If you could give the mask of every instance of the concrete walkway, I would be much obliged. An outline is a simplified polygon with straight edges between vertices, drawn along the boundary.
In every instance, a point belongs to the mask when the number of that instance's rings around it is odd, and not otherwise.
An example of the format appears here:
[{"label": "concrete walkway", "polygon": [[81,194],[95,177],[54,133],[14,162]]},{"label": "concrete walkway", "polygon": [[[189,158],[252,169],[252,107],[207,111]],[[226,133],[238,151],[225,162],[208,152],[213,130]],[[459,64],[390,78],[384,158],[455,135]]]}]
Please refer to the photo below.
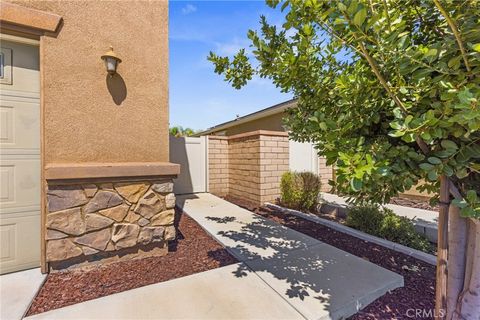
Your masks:
[{"label": "concrete walkway", "polygon": [[38,268],[2,275],[0,277],[0,319],[5,320],[17,320],[22,319],[39,289],[47,276],[41,273],[39,268]]},{"label": "concrete walkway", "polygon": [[403,285],[403,277],[269,220],[209,194],[177,196],[177,204],[232,253],[240,262],[236,264],[173,280],[127,291],[29,317],[33,319],[341,319],[353,314],[388,291]]},{"label": "concrete walkway", "polygon": [[403,286],[403,278],[399,275],[324,243],[257,215],[210,194],[197,194],[177,197],[177,205],[230,251],[247,269],[240,269],[235,272],[244,277],[250,277],[250,269],[290,305],[295,308],[305,319],[343,319],[353,314],[390,290]]}]

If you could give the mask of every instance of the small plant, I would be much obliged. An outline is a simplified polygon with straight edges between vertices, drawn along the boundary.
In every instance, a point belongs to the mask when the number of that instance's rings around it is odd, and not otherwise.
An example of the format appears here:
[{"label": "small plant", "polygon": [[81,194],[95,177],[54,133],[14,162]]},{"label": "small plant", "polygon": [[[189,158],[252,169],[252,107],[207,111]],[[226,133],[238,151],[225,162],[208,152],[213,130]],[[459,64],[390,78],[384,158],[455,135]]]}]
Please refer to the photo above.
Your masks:
[{"label": "small plant", "polygon": [[286,207],[303,210],[313,210],[316,206],[321,184],[318,176],[310,172],[295,172],[287,171],[282,176],[280,187],[281,191],[281,201]]},{"label": "small plant", "polygon": [[416,249],[429,253],[433,253],[434,249],[430,242],[424,236],[417,233],[411,220],[405,217],[397,216],[392,210],[373,205],[353,207],[349,212],[346,221],[347,225],[358,230]]},{"label": "small plant", "polygon": [[373,235],[378,235],[382,222],[384,215],[379,206],[373,205],[367,205],[365,206],[361,206],[353,207],[348,213],[346,220],[346,224],[351,227]]}]

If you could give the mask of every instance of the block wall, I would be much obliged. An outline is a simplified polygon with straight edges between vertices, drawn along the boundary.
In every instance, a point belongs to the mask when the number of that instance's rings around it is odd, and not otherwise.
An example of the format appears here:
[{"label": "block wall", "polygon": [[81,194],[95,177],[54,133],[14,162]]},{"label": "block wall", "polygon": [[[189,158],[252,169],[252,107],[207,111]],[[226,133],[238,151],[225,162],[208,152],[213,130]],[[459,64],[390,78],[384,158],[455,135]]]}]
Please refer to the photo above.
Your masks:
[{"label": "block wall", "polygon": [[228,143],[228,138],[216,136],[209,136],[208,145],[208,156],[209,192],[218,196],[223,197],[228,194],[229,186],[229,163],[228,154],[229,150]]},{"label": "block wall", "polygon": [[280,132],[261,130],[227,137],[209,136],[209,192],[219,196],[228,196],[249,202],[257,205],[269,201],[273,201],[280,196],[279,186],[282,173],[289,169],[288,135],[284,132]]}]

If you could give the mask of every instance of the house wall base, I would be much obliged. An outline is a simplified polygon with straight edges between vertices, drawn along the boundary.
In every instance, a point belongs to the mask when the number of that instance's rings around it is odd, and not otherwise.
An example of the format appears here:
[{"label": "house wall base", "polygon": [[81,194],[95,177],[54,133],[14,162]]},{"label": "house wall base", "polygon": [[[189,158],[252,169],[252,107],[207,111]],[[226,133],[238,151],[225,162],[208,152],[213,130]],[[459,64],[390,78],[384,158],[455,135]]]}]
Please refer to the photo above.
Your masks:
[{"label": "house wall base", "polygon": [[167,253],[167,241],[175,239],[174,212],[175,200],[172,177],[153,177],[146,179],[131,178],[90,179],[59,181],[50,181],[47,185],[47,210],[45,230],[46,252],[46,259],[52,269],[60,269],[72,266],[84,266],[98,261],[103,263],[154,255],[163,255]]}]

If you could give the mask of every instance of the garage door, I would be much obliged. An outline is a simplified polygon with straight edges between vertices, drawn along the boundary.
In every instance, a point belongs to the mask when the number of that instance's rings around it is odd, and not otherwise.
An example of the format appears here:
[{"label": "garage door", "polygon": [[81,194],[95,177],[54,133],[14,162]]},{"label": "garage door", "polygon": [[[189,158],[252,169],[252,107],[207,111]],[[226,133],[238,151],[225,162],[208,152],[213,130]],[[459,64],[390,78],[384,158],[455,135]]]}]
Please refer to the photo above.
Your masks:
[{"label": "garage door", "polygon": [[0,59],[0,177],[1,181],[0,188],[0,260],[0,274],[39,266],[40,262],[40,151],[39,64],[38,46],[1,40]]}]

